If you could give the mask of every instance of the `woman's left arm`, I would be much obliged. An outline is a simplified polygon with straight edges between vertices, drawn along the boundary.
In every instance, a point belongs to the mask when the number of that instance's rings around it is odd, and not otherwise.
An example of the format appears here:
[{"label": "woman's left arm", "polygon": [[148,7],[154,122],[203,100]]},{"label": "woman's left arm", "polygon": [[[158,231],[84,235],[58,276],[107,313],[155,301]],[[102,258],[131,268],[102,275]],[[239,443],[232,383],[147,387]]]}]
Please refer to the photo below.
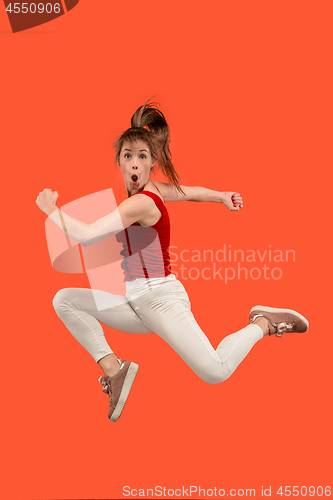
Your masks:
[{"label": "woman's left arm", "polygon": [[237,211],[243,207],[243,201],[241,195],[237,192],[233,191],[229,192],[221,192],[198,186],[181,186],[185,196],[178,192],[175,187],[169,184],[160,182],[154,182],[160,191],[165,201],[185,201],[208,202],[212,202],[223,203],[230,211]]}]

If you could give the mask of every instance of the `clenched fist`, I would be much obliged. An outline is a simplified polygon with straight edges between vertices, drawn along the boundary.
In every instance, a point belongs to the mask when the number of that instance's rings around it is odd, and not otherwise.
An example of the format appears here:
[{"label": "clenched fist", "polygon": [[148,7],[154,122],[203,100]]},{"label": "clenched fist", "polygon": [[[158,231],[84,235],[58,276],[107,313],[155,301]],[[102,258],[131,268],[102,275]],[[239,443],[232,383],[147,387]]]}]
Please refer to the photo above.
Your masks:
[{"label": "clenched fist", "polygon": [[40,209],[41,210],[48,215],[54,211],[55,209],[56,211],[56,205],[59,195],[57,191],[53,191],[49,188],[45,188],[37,197],[36,202],[37,205]]},{"label": "clenched fist", "polygon": [[236,192],[224,192],[224,198],[223,202],[228,209],[232,211],[237,211],[241,208],[243,207],[243,202],[242,198],[240,194]]}]

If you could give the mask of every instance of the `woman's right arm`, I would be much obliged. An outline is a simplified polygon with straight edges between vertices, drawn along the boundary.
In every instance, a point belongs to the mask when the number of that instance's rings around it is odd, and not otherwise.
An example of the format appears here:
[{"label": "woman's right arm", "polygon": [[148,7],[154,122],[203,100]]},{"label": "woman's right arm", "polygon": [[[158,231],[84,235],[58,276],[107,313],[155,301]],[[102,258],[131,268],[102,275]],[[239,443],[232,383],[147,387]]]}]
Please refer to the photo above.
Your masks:
[{"label": "woman's right arm", "polygon": [[89,225],[70,216],[58,208],[56,204],[58,197],[58,193],[50,191],[52,189],[44,189],[37,198],[36,202],[39,208],[66,234],[75,241],[85,246],[90,246],[111,236],[120,232],[141,218],[146,216],[151,208],[150,198],[146,197],[133,197],[127,199],[119,205],[116,210]]},{"label": "woman's right arm", "polygon": [[118,233],[124,229],[118,208],[111,213],[95,221],[94,223],[90,224],[85,223],[70,216],[61,210],[57,209],[51,212],[48,216],[59,228],[73,240],[84,246],[90,246],[111,236]]}]

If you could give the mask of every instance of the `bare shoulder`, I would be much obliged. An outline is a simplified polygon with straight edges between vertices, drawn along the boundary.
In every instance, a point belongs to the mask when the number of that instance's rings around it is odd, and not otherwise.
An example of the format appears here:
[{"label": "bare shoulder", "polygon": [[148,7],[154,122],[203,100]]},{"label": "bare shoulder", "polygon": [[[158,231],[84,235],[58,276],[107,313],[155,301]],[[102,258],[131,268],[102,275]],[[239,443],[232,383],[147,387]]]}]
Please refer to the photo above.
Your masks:
[{"label": "bare shoulder", "polygon": [[154,181],[155,187],[156,185],[161,194],[163,198],[166,202],[171,201],[189,201],[191,198],[191,187],[185,186],[180,186],[183,191],[185,194],[185,196],[180,193],[176,188],[176,187],[168,183],[158,182]]},{"label": "bare shoulder", "polygon": [[152,207],[152,200],[147,196],[139,194],[126,199],[118,206],[119,213],[121,217],[124,227],[127,227],[137,221],[144,217],[151,211]]},{"label": "bare shoulder", "polygon": [[123,209],[124,211],[129,212],[133,211],[137,213],[139,209],[140,210],[145,210],[149,207],[151,206],[151,199],[143,194],[137,193],[137,194],[130,197],[126,199],[122,202],[120,203],[119,208]]}]

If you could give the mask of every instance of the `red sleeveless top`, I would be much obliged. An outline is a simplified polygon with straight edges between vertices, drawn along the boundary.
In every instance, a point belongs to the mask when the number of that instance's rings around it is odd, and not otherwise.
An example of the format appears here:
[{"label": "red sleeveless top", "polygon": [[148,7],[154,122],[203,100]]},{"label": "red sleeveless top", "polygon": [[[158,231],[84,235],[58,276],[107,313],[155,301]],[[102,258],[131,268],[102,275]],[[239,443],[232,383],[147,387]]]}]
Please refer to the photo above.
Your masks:
[{"label": "red sleeveless top", "polygon": [[159,196],[152,192],[144,190],[135,194],[144,194],[152,198],[158,208],[161,212],[161,216],[157,223],[151,226],[142,226],[136,222],[116,235],[117,240],[124,246],[121,254],[125,257],[121,265],[124,272],[124,281],[132,281],[138,278],[154,278],[168,276],[171,272],[169,249],[170,243],[170,222],[167,210],[163,201]]}]

